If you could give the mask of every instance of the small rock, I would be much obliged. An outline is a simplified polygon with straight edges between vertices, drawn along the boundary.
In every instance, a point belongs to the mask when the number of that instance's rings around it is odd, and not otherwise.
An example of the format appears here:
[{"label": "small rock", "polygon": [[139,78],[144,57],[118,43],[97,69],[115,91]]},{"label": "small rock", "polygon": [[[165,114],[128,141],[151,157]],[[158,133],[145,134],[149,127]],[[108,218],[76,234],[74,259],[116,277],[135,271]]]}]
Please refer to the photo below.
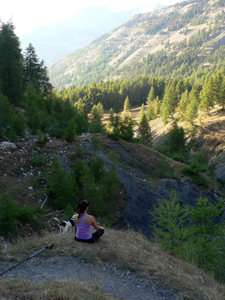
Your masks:
[{"label": "small rock", "polygon": [[0,148],[3,149],[8,148],[13,149],[17,149],[17,147],[15,143],[10,143],[12,142],[3,141],[5,142],[0,143]]},{"label": "small rock", "polygon": [[56,217],[55,217],[52,219],[56,221],[59,222],[61,221]]}]

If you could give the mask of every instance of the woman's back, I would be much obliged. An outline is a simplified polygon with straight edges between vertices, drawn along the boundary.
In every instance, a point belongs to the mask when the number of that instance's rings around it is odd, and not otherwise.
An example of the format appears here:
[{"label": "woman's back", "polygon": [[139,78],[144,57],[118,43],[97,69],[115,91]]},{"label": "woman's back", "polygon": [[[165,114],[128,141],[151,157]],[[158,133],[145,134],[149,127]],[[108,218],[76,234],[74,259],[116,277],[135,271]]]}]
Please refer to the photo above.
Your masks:
[{"label": "woman's back", "polygon": [[77,229],[76,232],[76,237],[80,239],[90,239],[92,237],[91,230],[91,223],[90,225],[85,223],[84,220],[87,215],[88,217],[88,214],[83,214],[85,215],[81,215],[80,220],[77,224],[76,222]]}]

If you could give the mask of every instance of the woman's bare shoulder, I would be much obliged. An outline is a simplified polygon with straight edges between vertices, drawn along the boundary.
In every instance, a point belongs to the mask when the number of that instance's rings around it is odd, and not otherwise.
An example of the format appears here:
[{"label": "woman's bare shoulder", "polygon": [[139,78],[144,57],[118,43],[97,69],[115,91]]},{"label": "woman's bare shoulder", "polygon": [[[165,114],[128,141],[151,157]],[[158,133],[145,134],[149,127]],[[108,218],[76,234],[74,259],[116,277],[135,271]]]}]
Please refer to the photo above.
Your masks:
[{"label": "woman's bare shoulder", "polygon": [[76,223],[80,222],[80,218],[78,218],[79,216],[79,214],[75,214],[74,217],[74,222]]},{"label": "woman's bare shoulder", "polygon": [[86,218],[90,220],[94,220],[95,219],[94,216],[90,215],[87,215]]}]

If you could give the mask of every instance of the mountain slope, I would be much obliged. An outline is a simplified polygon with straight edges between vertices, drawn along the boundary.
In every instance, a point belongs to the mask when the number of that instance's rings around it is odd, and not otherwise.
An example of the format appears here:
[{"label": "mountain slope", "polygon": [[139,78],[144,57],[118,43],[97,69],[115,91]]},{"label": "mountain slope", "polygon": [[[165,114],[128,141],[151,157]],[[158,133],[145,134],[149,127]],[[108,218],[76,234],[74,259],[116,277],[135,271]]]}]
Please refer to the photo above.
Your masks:
[{"label": "mountain slope", "polygon": [[150,73],[154,75],[172,76],[189,75],[198,70],[202,73],[202,68],[204,68],[223,63],[225,36],[224,31],[224,13],[225,1],[207,0],[184,2],[165,8],[150,13],[138,14],[134,16],[127,22],[115,30],[104,35],[97,39],[88,46],[69,55],[49,68],[49,72],[52,84],[56,87],[72,84],[78,85],[87,84],[94,80],[119,78],[127,76],[133,76],[140,73]]},{"label": "mountain slope", "polygon": [[111,11],[106,7],[101,7],[91,6],[93,7],[86,8],[75,14],[73,18],[51,25],[41,26],[34,29],[31,33],[21,36],[20,39],[23,48],[27,47],[29,43],[32,43],[36,50],[39,57],[40,57],[44,60],[46,65],[49,65],[57,61],[72,52],[87,45],[92,41],[103,34],[119,26],[125,22],[138,11],[137,9],[124,11],[116,13]]}]

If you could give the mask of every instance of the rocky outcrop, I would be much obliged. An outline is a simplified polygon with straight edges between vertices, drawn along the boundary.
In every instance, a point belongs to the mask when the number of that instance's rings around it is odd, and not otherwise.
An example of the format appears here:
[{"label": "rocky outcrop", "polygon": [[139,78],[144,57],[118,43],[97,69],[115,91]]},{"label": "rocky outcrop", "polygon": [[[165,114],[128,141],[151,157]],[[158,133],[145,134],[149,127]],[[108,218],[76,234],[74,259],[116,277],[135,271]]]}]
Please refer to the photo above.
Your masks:
[{"label": "rocky outcrop", "polygon": [[190,181],[186,181],[170,179],[162,179],[159,185],[155,188],[152,187],[145,182],[141,183],[137,181],[137,178],[135,178],[123,169],[118,169],[117,174],[120,180],[123,184],[125,188],[125,194],[124,198],[126,202],[125,206],[122,212],[122,217],[125,222],[129,227],[134,229],[140,231],[147,236],[151,236],[151,230],[150,226],[153,224],[151,215],[149,213],[157,203],[158,199],[166,197],[169,197],[171,190],[176,190],[180,197],[182,203],[186,205],[195,205],[196,201],[200,196],[205,197],[211,201],[215,201],[218,200],[219,196],[215,191],[202,188]]}]

